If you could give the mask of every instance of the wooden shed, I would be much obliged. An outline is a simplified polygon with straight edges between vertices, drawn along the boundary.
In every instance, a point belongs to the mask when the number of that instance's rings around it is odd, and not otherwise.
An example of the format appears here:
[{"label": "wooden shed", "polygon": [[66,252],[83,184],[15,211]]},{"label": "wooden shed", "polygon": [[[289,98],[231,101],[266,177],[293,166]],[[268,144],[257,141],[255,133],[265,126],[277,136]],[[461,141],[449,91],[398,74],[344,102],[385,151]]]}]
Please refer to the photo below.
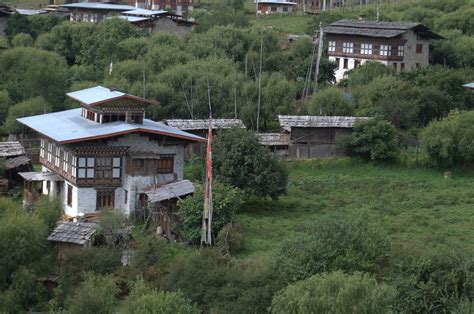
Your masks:
[{"label": "wooden shed", "polygon": [[288,157],[298,159],[325,157],[338,156],[344,154],[338,147],[338,142],[343,138],[350,135],[354,124],[357,120],[370,119],[367,117],[336,116],[301,116],[279,115],[278,118],[282,129],[289,134]]},{"label": "wooden shed", "polygon": [[266,147],[277,157],[283,158],[287,158],[289,153],[290,136],[289,133],[258,133],[257,136],[261,145]]},{"label": "wooden shed", "polygon": [[94,222],[82,222],[60,221],[52,232],[48,237],[48,241],[54,242],[58,249],[59,258],[62,259],[66,256],[68,251],[73,250],[87,248],[91,247],[93,243],[93,237],[99,227],[98,223]]},{"label": "wooden shed", "polygon": [[11,186],[17,183],[21,183],[22,179],[18,172],[32,171],[32,164],[30,159],[25,155],[25,151],[23,147],[20,142],[16,141],[9,141],[5,142],[0,142],[0,157],[4,160],[3,164],[3,168],[5,172],[4,177],[8,180],[9,184],[7,185]]}]

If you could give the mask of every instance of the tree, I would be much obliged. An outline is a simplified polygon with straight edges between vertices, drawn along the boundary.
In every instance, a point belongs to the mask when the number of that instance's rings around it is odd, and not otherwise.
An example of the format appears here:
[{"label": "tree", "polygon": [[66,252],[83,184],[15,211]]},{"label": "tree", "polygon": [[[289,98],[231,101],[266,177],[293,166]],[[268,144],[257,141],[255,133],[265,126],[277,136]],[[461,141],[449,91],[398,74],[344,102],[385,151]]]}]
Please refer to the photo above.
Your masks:
[{"label": "tree", "polygon": [[132,301],[134,305],[129,313],[136,314],[149,313],[172,314],[176,313],[189,314],[197,314],[201,312],[180,292],[158,292],[152,290]]},{"label": "tree", "polygon": [[390,122],[376,118],[365,120],[357,120],[353,128],[353,132],[346,143],[346,148],[349,154],[352,155],[360,156],[368,160],[389,160],[395,158],[398,152],[398,146],[397,133],[395,127]]},{"label": "tree", "polygon": [[298,281],[319,273],[340,270],[351,273],[357,271],[376,273],[380,270],[386,261],[390,250],[389,240],[381,229],[368,223],[366,218],[360,216],[339,214],[326,216],[307,226],[305,233],[284,241],[277,255],[277,262],[278,272],[291,282]]},{"label": "tree", "polygon": [[97,276],[90,273],[86,278],[69,298],[69,306],[68,311],[73,314],[94,313],[113,313],[117,302],[115,295],[118,293],[118,289],[114,281],[112,276]]},{"label": "tree", "polygon": [[12,46],[15,47],[26,47],[33,46],[34,41],[30,34],[20,33],[16,35],[15,35],[12,40]]},{"label": "tree", "polygon": [[[204,192],[202,187],[198,185],[196,192],[191,196],[179,201],[177,214],[179,221],[174,227],[175,231],[179,234],[182,239],[190,243],[199,243],[202,230],[202,215],[204,207]],[[215,239],[218,232],[228,223],[232,221],[243,203],[243,196],[240,190],[229,185],[218,182],[214,182],[213,187],[213,207],[212,228]]]},{"label": "tree", "polygon": [[7,117],[3,126],[4,132],[17,133],[21,131],[22,126],[16,120],[17,118],[30,116],[47,113],[51,111],[50,105],[40,96],[35,98],[34,98],[18,103],[14,105],[9,109]]},{"label": "tree", "polygon": [[338,271],[331,273],[326,273],[313,276],[303,281],[290,285],[275,295],[272,302],[272,313],[335,313],[339,314],[348,313],[391,313],[397,290],[385,284],[378,284],[376,280],[365,274],[357,272],[351,275]]},{"label": "tree", "polygon": [[15,35],[20,33],[24,33],[28,34],[31,30],[31,26],[27,16],[19,14],[20,13],[14,13],[8,18],[7,25],[4,31],[9,41],[11,41]]},{"label": "tree", "polygon": [[306,103],[308,113],[312,115],[343,116],[353,115],[353,109],[351,105],[347,99],[344,92],[340,89],[332,87],[329,87],[321,90]]},{"label": "tree", "polygon": [[376,79],[380,77],[394,75],[394,71],[385,65],[379,62],[374,61],[370,61],[363,64],[362,66],[355,68],[347,73],[348,79],[347,77],[349,87],[353,88],[359,86],[364,86]]},{"label": "tree", "polygon": [[12,104],[12,102],[6,90],[0,90],[0,123],[4,124],[3,123],[5,120],[7,116],[8,112],[9,109]]},{"label": "tree", "polygon": [[218,135],[214,147],[214,167],[216,175],[225,182],[244,190],[247,194],[263,197],[269,196],[275,198],[285,193],[287,184],[287,174],[286,170],[270,153],[270,152],[260,145],[254,133],[243,129],[235,129],[226,130]]}]

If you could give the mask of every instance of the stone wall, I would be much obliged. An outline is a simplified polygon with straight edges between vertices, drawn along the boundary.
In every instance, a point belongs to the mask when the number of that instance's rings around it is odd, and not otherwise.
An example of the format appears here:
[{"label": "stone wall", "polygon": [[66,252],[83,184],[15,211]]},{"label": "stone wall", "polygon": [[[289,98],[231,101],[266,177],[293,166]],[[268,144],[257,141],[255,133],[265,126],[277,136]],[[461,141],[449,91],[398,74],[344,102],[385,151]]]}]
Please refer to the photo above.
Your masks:
[{"label": "stone wall", "polygon": [[156,20],[155,19],[155,24],[151,31],[154,33],[161,33],[172,34],[176,35],[180,37],[184,37],[192,32],[192,26],[180,25],[168,18],[160,18]]}]

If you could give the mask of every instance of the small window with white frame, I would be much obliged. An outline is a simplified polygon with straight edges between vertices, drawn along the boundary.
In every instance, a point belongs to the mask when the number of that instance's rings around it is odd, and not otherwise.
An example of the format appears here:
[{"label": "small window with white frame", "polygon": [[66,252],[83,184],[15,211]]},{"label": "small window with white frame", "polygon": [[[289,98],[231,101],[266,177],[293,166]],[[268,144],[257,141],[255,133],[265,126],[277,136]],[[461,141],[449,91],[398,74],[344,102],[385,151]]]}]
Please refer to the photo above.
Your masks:
[{"label": "small window with white frame", "polygon": [[343,52],[346,53],[353,53],[353,43],[351,42],[343,42]]},{"label": "small window with white frame", "polygon": [[78,171],[78,178],[94,178],[94,174],[95,158],[93,157],[78,157],[78,163],[77,167]]},{"label": "small window with white frame", "polygon": [[331,52],[335,52],[336,50],[336,42],[334,41],[329,41],[328,46],[328,51]]},{"label": "small window with white frame", "polygon": [[55,157],[55,166],[59,168],[60,167],[61,155],[61,148],[58,146],[56,146]]},{"label": "small window with white frame", "polygon": [[68,171],[68,163],[69,155],[67,151],[64,151],[63,154],[63,171],[66,172]]},{"label": "small window with white frame", "polygon": [[397,51],[397,53],[399,57],[403,57],[404,55],[404,47],[403,45],[399,45]]},{"label": "small window with white frame", "polygon": [[391,54],[391,46],[389,45],[380,45],[380,55],[383,56],[390,56]]},{"label": "small window with white frame", "polygon": [[372,44],[364,43],[362,43],[361,46],[361,54],[366,55],[371,55],[372,53]]},{"label": "small window with white frame", "polygon": [[120,178],[121,176],[121,158],[119,157],[113,157],[113,161],[112,166],[113,166],[112,173],[112,177],[115,178]]},{"label": "small window with white frame", "polygon": [[48,162],[52,162],[52,157],[53,147],[53,143],[48,143],[48,149],[47,160]]},{"label": "small window with white frame", "polygon": [[45,143],[44,139],[41,139],[40,142],[40,157],[43,158],[44,158],[45,154]]},{"label": "small window with white frame", "polygon": [[77,174],[76,172],[77,170],[77,157],[73,156],[72,155],[71,168],[71,174],[73,178],[75,178]]}]

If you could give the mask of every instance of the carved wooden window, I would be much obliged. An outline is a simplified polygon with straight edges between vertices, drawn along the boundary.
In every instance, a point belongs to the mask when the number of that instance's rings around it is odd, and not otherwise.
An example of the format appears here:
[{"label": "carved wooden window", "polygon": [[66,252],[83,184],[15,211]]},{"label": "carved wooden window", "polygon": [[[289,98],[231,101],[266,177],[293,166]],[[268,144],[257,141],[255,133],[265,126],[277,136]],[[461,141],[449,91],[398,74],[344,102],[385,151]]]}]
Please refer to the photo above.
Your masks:
[{"label": "carved wooden window", "polygon": [[121,160],[123,160],[119,157],[113,157],[112,160],[112,177],[115,178],[120,178],[121,176]]},{"label": "carved wooden window", "polygon": [[77,167],[77,157],[73,156],[72,157],[71,173],[72,177],[76,177],[77,173],[76,175]]},{"label": "carved wooden window", "polygon": [[44,139],[41,139],[40,142],[40,157],[44,158],[45,154],[45,143]]},{"label": "carved wooden window", "polygon": [[72,200],[73,188],[72,186],[68,184],[67,187],[67,205],[71,207],[72,207]]},{"label": "carved wooden window", "polygon": [[174,156],[170,155],[162,155],[158,161],[157,172],[158,173],[162,174],[173,173],[174,171]]},{"label": "carved wooden window", "polygon": [[95,177],[98,178],[112,178],[112,159],[109,157],[99,157],[96,159],[95,172]]},{"label": "carved wooden window", "polygon": [[63,171],[67,172],[68,170],[68,165],[69,155],[67,151],[64,151],[63,156]]},{"label": "carved wooden window", "polygon": [[55,157],[55,166],[59,168],[61,163],[61,148],[57,146],[56,149],[55,154],[56,152]]},{"label": "carved wooden window", "polygon": [[96,206],[98,209],[103,208],[113,208],[114,206],[115,192],[114,190],[97,190],[97,206]]},{"label": "carved wooden window", "polygon": [[391,46],[389,45],[380,45],[380,55],[383,56],[390,56],[391,54]]},{"label": "carved wooden window", "polygon": [[362,43],[361,46],[361,54],[366,55],[371,55],[372,53],[372,44]]},{"label": "carved wooden window", "polygon": [[353,49],[354,45],[352,42],[343,42],[343,52],[346,53],[353,53]]},{"label": "carved wooden window", "polygon": [[143,114],[139,113],[141,114],[132,114],[132,123],[141,124],[143,124]]},{"label": "carved wooden window", "polygon": [[77,164],[78,172],[78,178],[94,178],[94,174],[95,158],[93,157],[78,157],[78,166]]},{"label": "carved wooden window", "polygon": [[404,55],[404,47],[403,45],[399,45],[398,48],[397,53],[399,57],[403,57]]},{"label": "carved wooden window", "polygon": [[335,52],[336,50],[336,42],[334,41],[329,41],[328,50],[330,52]]},{"label": "carved wooden window", "polygon": [[133,159],[133,173],[136,174],[144,174],[145,170],[145,160],[143,159]]}]

